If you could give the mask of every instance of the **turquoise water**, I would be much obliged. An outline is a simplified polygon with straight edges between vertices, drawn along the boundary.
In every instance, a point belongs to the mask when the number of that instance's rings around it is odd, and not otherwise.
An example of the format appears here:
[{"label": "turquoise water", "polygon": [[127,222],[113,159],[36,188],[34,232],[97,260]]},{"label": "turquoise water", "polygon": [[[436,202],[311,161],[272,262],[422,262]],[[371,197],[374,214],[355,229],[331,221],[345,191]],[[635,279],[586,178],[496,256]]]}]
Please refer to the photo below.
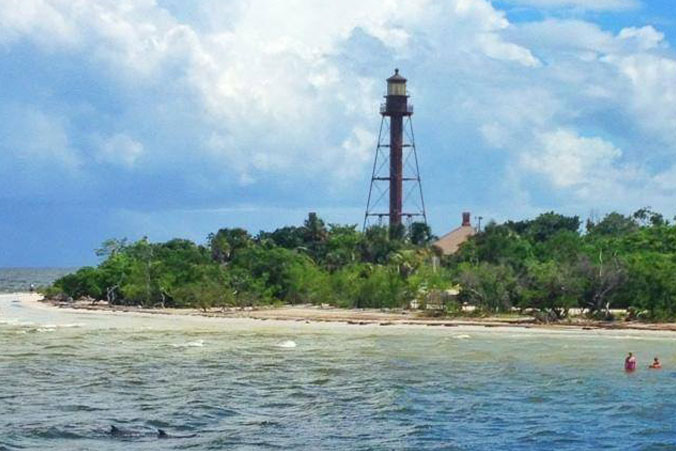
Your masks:
[{"label": "turquoise water", "polygon": [[20,291],[27,291],[32,283],[36,287],[49,285],[55,280],[60,277],[74,271],[78,268],[0,268],[0,293],[8,293]]},{"label": "turquoise water", "polygon": [[[0,295],[0,449],[107,450],[140,449],[464,449],[676,449],[676,369],[675,335],[664,333],[645,334],[610,331],[542,331],[533,329],[360,326],[102,313],[81,313],[19,302],[17,295]],[[622,372],[623,357],[629,349],[639,356],[640,369],[632,375]],[[659,372],[644,369],[654,355],[661,356],[665,368]],[[157,438],[158,428],[174,436],[197,434],[188,438]],[[129,433],[122,437],[110,436],[111,424]]]}]

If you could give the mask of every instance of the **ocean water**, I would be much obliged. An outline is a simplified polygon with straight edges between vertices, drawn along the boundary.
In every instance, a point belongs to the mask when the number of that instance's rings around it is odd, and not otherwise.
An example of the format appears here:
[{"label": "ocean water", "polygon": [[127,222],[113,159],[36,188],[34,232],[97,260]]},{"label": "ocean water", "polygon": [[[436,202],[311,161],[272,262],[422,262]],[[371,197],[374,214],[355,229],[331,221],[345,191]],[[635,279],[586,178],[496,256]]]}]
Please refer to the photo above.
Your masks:
[{"label": "ocean water", "polygon": [[[73,312],[20,301],[16,295],[0,295],[0,449],[101,450],[209,449],[454,450],[531,449],[537,450],[634,449],[656,450],[676,449],[676,334],[608,331],[544,331],[535,329],[380,326],[359,326],[319,323],[229,320],[179,316]],[[637,353],[640,369],[629,375],[621,369],[626,351]],[[657,371],[644,369],[655,354],[661,357],[665,369]],[[110,435],[113,424],[125,434]],[[158,429],[165,430],[170,438],[158,438]]]},{"label": "ocean water", "polygon": [[55,280],[69,273],[77,270],[77,268],[0,268],[0,293],[8,293],[22,291],[27,291],[32,283],[36,287],[49,285]]}]

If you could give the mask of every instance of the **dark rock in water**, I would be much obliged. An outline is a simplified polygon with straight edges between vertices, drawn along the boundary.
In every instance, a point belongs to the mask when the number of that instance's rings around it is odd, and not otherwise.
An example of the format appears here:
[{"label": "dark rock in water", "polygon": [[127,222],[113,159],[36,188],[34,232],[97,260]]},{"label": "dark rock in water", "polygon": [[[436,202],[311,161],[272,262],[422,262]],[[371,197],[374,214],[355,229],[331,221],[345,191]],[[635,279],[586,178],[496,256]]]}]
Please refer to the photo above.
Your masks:
[{"label": "dark rock in water", "polygon": [[131,430],[118,428],[117,426],[111,425],[109,433],[112,437],[121,438],[129,438],[150,437],[154,436],[160,439],[177,439],[197,437],[197,434],[183,435],[171,435],[162,429],[158,429],[157,432],[142,432]]},{"label": "dark rock in water", "polygon": [[114,425],[111,425],[110,430],[109,432],[111,436],[116,437],[126,437],[124,438],[135,437],[140,436],[141,434],[135,431],[121,429]]},{"label": "dark rock in water", "polygon": [[131,429],[123,429],[118,427],[112,424],[109,432],[112,437],[119,438],[130,438],[153,437],[164,438],[166,435],[165,431],[159,430],[157,432],[149,431],[139,431]]}]

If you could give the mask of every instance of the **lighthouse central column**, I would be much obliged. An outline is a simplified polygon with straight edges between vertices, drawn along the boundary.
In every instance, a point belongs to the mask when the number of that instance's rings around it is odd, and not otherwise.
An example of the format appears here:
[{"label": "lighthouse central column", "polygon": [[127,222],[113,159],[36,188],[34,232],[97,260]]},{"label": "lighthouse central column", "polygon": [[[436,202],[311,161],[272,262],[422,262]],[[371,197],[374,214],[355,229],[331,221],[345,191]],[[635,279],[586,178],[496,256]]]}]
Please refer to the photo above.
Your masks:
[{"label": "lighthouse central column", "polygon": [[[404,238],[405,229],[402,220],[411,221],[415,218],[420,218],[426,225],[427,221],[411,120],[413,108],[408,102],[407,80],[395,69],[394,74],[387,79],[387,91],[384,102],[379,109],[382,117],[373,169],[364,219],[364,231],[369,224],[369,218],[376,217],[380,227],[385,216],[389,217],[390,238]],[[388,164],[384,161],[389,146],[389,174],[385,174]],[[384,124],[389,124],[389,145],[385,143],[387,139]],[[385,211],[387,202],[385,193],[389,188],[389,212]],[[377,188],[377,198],[371,196]],[[404,184],[406,184],[406,196],[404,196]],[[417,192],[418,196],[412,197]]]},{"label": "lighthouse central column", "polygon": [[389,224],[391,229],[401,224],[402,210],[402,200],[403,165],[402,161],[403,127],[403,116],[399,114],[394,114],[390,116],[390,188],[389,192],[390,196],[390,205]]},{"label": "lighthouse central column", "polygon": [[[413,113],[412,106],[408,104],[408,96],[405,79],[396,68],[395,73],[387,79],[387,92],[384,104],[381,105],[380,113],[383,117],[381,124],[381,130],[378,136],[378,146],[375,159],[364,224],[365,229],[369,216],[377,216],[380,224],[383,217],[388,215],[389,219],[390,236],[395,237],[401,237],[403,230],[402,218],[410,219],[415,216],[421,216],[426,223],[418,170],[412,131],[404,128],[404,123],[409,126],[410,118]],[[420,203],[423,204],[422,213],[415,209],[409,210],[406,204],[410,204],[408,198],[404,198],[403,185],[407,182],[415,182],[418,186],[420,197]],[[371,202],[371,195],[375,184],[382,181],[389,183],[389,212],[383,212],[385,206],[379,203],[381,199],[385,202],[384,196],[379,196],[375,204],[379,204],[376,209]],[[383,148],[388,146],[382,143],[386,138],[382,134],[385,121],[389,123],[389,174],[386,178],[382,172],[387,168],[377,164]],[[404,151],[406,147],[406,162],[407,174],[404,178]],[[415,174],[407,175],[412,169]],[[384,191],[380,185],[378,191]],[[413,154],[413,159],[407,160]],[[412,190],[407,190],[409,195]],[[411,153],[407,150],[411,147]]]}]

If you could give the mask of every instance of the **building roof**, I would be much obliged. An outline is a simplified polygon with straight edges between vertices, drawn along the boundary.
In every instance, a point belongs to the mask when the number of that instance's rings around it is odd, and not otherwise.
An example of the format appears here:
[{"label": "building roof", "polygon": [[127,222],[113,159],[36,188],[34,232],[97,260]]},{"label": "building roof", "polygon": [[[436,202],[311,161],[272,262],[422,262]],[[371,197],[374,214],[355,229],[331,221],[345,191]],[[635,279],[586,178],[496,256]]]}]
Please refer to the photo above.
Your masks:
[{"label": "building roof", "polygon": [[448,233],[432,244],[434,246],[440,249],[444,255],[451,255],[458,251],[460,245],[466,241],[472,236],[476,234],[475,228],[470,225],[463,225]]},{"label": "building roof", "polygon": [[395,70],[395,74],[388,78],[387,81],[389,83],[393,82],[398,83],[404,83],[408,80],[399,74],[399,70],[397,67]]}]

